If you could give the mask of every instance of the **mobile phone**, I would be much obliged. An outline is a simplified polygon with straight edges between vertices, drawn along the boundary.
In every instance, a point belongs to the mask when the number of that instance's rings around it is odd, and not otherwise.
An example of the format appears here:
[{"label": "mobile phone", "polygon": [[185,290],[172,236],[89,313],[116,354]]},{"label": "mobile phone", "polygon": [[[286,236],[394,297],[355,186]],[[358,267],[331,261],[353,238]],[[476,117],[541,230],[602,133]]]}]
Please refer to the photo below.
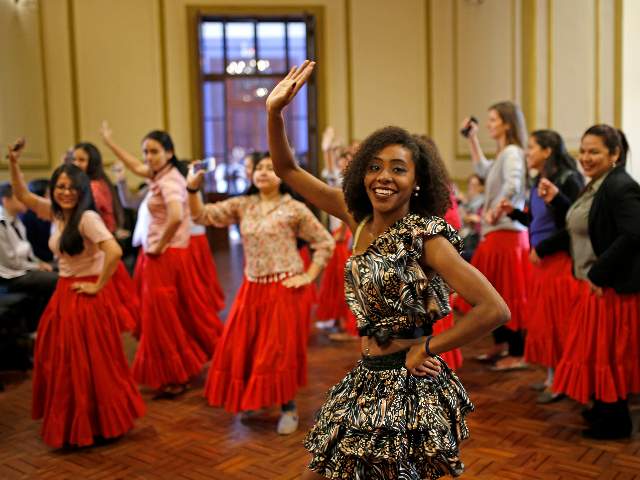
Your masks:
[{"label": "mobile phone", "polygon": [[24,147],[26,142],[24,137],[20,137],[11,148],[12,153],[13,152],[16,152],[20,150]]},{"label": "mobile phone", "polygon": [[215,157],[208,157],[195,164],[193,168],[194,173],[203,170],[208,173],[214,171],[216,167],[216,161]]},{"label": "mobile phone", "polygon": [[[21,136],[10,148],[11,152],[18,152],[23,149],[26,143],[25,138]],[[5,158],[9,158],[9,154],[5,155]]]},{"label": "mobile phone", "polygon": [[478,124],[478,120],[475,116],[471,115],[468,123],[467,126],[461,129],[460,132],[463,137],[468,138],[469,135],[472,127],[471,124],[472,123]]}]

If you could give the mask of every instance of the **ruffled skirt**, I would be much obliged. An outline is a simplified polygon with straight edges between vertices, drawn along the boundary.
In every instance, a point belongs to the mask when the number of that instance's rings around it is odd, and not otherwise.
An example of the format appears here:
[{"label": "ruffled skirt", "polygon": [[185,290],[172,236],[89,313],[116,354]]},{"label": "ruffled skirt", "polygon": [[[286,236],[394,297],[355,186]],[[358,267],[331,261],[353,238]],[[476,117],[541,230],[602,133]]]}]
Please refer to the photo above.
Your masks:
[{"label": "ruffled skirt", "polygon": [[98,277],[60,277],[53,295],[39,323],[34,357],[32,417],[36,419],[43,418],[41,434],[45,443],[56,448],[67,445],[86,446],[93,444],[94,437],[113,438],[123,435],[133,428],[135,419],[143,415],[145,410],[144,404],[131,374],[124,354],[120,336],[119,305],[120,300],[111,281],[95,296],[75,293],[70,286],[75,282],[95,282]]},{"label": "ruffled skirt", "polygon": [[141,318],[140,341],[133,365],[133,375],[138,382],[155,388],[171,384],[184,384],[200,372],[204,364],[211,358],[222,329],[222,324],[215,311],[215,303],[210,292],[205,290],[197,279],[197,267],[188,249],[170,248],[160,255],[152,256],[142,253],[136,267],[135,277],[140,278]]},{"label": "ruffled skirt", "polygon": [[[507,304],[511,313],[511,319],[505,326],[516,332],[524,328],[528,312],[527,295],[531,273],[531,264],[529,258],[529,241],[527,232],[500,230],[487,234],[478,245],[471,262],[489,281],[498,292]],[[455,307],[463,312],[469,311],[469,307],[459,295]]]},{"label": "ruffled skirt", "polygon": [[[452,370],[456,371],[463,365],[463,356],[460,348],[454,348],[456,349],[441,353],[440,356]],[[436,335],[445,331],[454,326],[453,310],[445,317],[434,323],[433,328],[433,334]],[[453,304],[452,294],[449,298],[450,304]]]},{"label": "ruffled skirt", "polygon": [[206,234],[200,235],[192,235],[190,239],[189,249],[197,267],[196,272],[198,273],[198,277],[204,288],[208,290],[213,300],[216,311],[224,310],[225,300],[224,292],[219,282],[215,261],[210,249]]},{"label": "ruffled skirt", "polygon": [[436,479],[445,475],[460,476],[465,468],[459,455],[459,443],[470,435],[465,418],[474,408],[457,376],[442,362],[442,371],[436,379],[411,376],[404,366],[406,351],[389,355],[363,358],[347,376],[329,391],[327,400],[317,415],[316,423],[307,435],[304,444],[313,457],[308,468],[327,478],[374,480],[404,479],[409,480]]},{"label": "ruffled skirt", "polygon": [[347,236],[343,242],[336,242],[335,250],[323,273],[320,286],[319,297],[320,301],[315,313],[318,320],[339,319],[346,319],[349,309],[346,303],[344,287],[345,264],[351,254],[348,243],[349,237]]},{"label": "ruffled skirt", "polygon": [[575,303],[578,284],[572,273],[572,261],[567,253],[557,253],[548,257],[543,258],[539,264],[532,266],[532,278],[529,299],[529,312],[526,324],[527,334],[525,348],[525,358],[527,362],[539,364],[548,367],[555,368],[562,356],[570,325],[569,321]]},{"label": "ruffled skirt", "polygon": [[210,367],[204,393],[210,405],[223,407],[231,413],[283,404],[294,398],[299,387],[306,385],[307,346],[309,327],[309,310],[311,306],[308,291],[305,287],[294,289],[284,287],[281,282],[257,283],[245,279],[239,290],[232,306]]},{"label": "ruffled skirt", "polygon": [[119,320],[121,327],[121,331],[135,332],[139,328],[140,320],[140,303],[138,293],[136,287],[123,262],[119,261],[117,267],[110,280],[119,298],[118,307],[120,309]]},{"label": "ruffled skirt", "polygon": [[564,393],[582,403],[587,403],[591,398],[605,402],[614,402],[640,392],[640,294],[618,294],[610,288],[605,288],[603,296],[599,297],[591,292],[587,281],[579,281],[577,300],[570,318],[570,328],[563,356],[556,369],[553,386],[553,392]]}]

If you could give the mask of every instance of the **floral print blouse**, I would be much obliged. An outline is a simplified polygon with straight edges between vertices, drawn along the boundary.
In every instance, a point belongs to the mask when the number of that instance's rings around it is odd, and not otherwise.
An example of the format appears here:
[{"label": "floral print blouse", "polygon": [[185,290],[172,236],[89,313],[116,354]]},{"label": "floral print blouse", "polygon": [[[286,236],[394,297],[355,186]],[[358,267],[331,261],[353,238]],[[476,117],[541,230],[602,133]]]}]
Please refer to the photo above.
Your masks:
[{"label": "floral print blouse", "polygon": [[450,313],[449,288],[435,272],[425,272],[419,264],[425,240],[435,235],[442,235],[460,252],[462,248],[462,240],[454,229],[439,217],[422,217],[416,214],[408,214],[390,227],[371,244],[363,254],[351,256],[345,267],[345,293],[347,303],[356,317],[360,335],[374,337],[379,345],[385,346],[394,338],[413,338],[417,328],[421,328],[429,334],[434,322]]},{"label": "floral print blouse", "polygon": [[297,250],[296,239],[300,238],[308,242],[313,253],[312,261],[323,268],[334,251],[335,243],[331,235],[304,204],[285,194],[275,206],[265,212],[258,195],[245,195],[232,198],[219,202],[206,204],[198,216],[194,218],[194,223],[223,227],[239,222],[245,257],[245,275],[249,281],[276,281],[290,275],[303,272],[304,268],[302,260]]}]

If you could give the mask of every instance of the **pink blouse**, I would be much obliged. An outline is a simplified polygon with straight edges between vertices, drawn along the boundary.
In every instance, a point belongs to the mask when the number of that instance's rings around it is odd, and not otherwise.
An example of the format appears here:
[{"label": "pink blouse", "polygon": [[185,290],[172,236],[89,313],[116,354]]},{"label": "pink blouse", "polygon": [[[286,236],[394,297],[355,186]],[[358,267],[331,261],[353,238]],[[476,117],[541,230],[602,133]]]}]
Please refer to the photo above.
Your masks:
[{"label": "pink blouse", "polygon": [[304,267],[296,245],[296,238],[300,238],[310,243],[310,247],[313,251],[312,261],[323,268],[333,253],[335,242],[330,234],[304,204],[293,199],[288,195],[283,196],[278,204],[268,211],[262,211],[258,195],[245,195],[214,203],[206,204],[200,214],[194,219],[195,223],[222,227],[239,222],[245,256],[245,275],[251,281],[270,281],[303,272]]},{"label": "pink blouse", "polygon": [[50,249],[58,259],[59,265],[59,275],[62,277],[79,277],[99,275],[103,269],[104,257],[104,253],[98,246],[99,243],[113,238],[112,234],[108,230],[98,213],[91,210],[86,210],[82,215],[79,225],[79,230],[84,242],[84,250],[80,253],[76,255],[70,255],[60,252],[59,244],[64,225],[62,221],[58,219],[53,219],[54,227],[48,243]]},{"label": "pink blouse", "polygon": [[167,205],[173,201],[179,202],[183,209],[183,215],[181,223],[176,233],[166,246],[170,248],[187,248],[190,240],[190,216],[186,188],[186,180],[176,168],[171,167],[159,173],[149,182],[148,209],[151,217],[146,244],[149,248],[159,241],[166,227],[167,219]]}]

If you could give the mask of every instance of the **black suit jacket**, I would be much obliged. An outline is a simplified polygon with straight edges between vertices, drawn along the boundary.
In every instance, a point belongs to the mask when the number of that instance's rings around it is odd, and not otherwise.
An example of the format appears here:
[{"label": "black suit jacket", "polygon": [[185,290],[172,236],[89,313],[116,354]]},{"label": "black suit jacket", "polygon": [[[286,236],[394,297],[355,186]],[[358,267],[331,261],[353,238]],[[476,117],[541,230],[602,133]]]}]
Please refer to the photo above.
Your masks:
[{"label": "black suit jacket", "polygon": [[[591,282],[600,287],[611,287],[618,293],[633,293],[640,292],[640,186],[625,170],[623,166],[617,166],[604,180],[594,198],[589,214],[589,234],[593,249],[597,259],[587,274]],[[555,235],[549,240],[543,256],[568,248],[571,240],[566,229]]]}]

